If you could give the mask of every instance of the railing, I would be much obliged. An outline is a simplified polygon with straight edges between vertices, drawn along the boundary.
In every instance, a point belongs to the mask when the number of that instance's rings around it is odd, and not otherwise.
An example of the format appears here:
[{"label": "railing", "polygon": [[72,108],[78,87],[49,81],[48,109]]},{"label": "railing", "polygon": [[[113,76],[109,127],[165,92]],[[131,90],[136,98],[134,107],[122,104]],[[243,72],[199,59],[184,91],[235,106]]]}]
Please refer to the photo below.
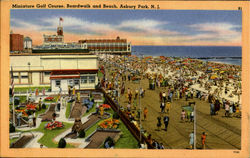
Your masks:
[{"label": "railing", "polygon": [[[105,97],[105,99],[107,99],[108,104],[111,105],[112,109],[116,112],[117,112],[120,117],[120,118],[124,123],[129,130],[132,134],[137,140],[138,141],[140,142],[140,130],[136,127],[134,123],[132,123],[129,119],[125,114],[125,113],[118,109],[118,106],[112,99],[105,91],[103,88],[102,91]],[[141,135],[141,141],[143,141],[147,143],[148,149],[153,149],[153,146],[152,145],[147,139],[144,135]]]}]

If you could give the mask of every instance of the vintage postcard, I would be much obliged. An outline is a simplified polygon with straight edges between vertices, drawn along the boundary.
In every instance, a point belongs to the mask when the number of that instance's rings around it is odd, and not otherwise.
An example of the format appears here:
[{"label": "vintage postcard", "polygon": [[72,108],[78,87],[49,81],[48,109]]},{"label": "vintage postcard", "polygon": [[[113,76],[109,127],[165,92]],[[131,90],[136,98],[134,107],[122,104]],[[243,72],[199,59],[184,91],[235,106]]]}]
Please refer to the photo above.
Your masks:
[{"label": "vintage postcard", "polygon": [[70,157],[201,157],[249,157],[249,152],[249,52],[249,2],[216,2],[152,1],[148,2],[142,1],[131,2],[125,1],[68,1],[59,2],[49,1],[1,1],[1,145],[1,157],[34,157],[47,156]]}]

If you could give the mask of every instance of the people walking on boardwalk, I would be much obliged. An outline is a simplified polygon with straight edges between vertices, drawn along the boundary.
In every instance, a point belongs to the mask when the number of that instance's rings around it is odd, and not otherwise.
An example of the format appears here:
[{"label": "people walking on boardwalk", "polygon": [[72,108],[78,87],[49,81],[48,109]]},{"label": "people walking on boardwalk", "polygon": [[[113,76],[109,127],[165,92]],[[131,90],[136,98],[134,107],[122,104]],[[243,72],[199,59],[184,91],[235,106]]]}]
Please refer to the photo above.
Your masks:
[{"label": "people walking on boardwalk", "polygon": [[161,117],[159,117],[161,116],[157,117],[157,128],[159,132],[162,124],[161,121]]},{"label": "people walking on boardwalk", "polygon": [[137,97],[139,93],[138,89],[136,87],[135,94],[135,100],[137,100]]},{"label": "people walking on boardwalk", "polygon": [[154,138],[152,141],[152,145],[155,149],[159,149],[159,144]]},{"label": "people walking on boardwalk", "polygon": [[140,88],[140,95],[143,99],[144,98],[145,92],[146,91],[142,88]]},{"label": "people walking on boardwalk", "polygon": [[153,143],[152,136],[150,133],[147,138],[147,140],[151,145]]},{"label": "people walking on boardwalk", "polygon": [[170,113],[170,110],[171,106],[170,102],[167,102],[166,107],[166,112],[169,113]]},{"label": "people walking on boardwalk", "polygon": [[190,122],[193,122],[194,120],[194,112],[193,110],[190,114]]},{"label": "people walking on boardwalk", "polygon": [[162,94],[163,101],[165,104],[166,100],[166,93],[164,91]]},{"label": "people walking on boardwalk", "polygon": [[190,149],[193,149],[194,145],[194,132],[192,131],[189,136],[190,140],[189,141]]},{"label": "people walking on boardwalk", "polygon": [[129,102],[127,105],[127,111],[131,111],[131,104]]},{"label": "people walking on boardwalk", "polygon": [[210,115],[215,115],[215,111],[214,113],[215,109],[214,103],[213,100],[210,104]]},{"label": "people walking on boardwalk", "polygon": [[225,117],[229,117],[229,113],[230,107],[229,102],[226,102],[225,107]]},{"label": "people walking on boardwalk", "polygon": [[230,118],[233,114],[233,105],[230,105],[229,110],[229,116]]},{"label": "people walking on boardwalk", "polygon": [[159,95],[160,102],[162,102],[162,96],[163,98],[162,93],[163,92],[160,92]]},{"label": "people walking on boardwalk", "polygon": [[165,116],[163,119],[165,127],[165,131],[167,131],[167,129],[169,122],[169,116]]},{"label": "people walking on boardwalk", "polygon": [[144,107],[144,112],[143,110],[144,116],[144,120],[148,119],[147,118],[148,111],[147,107]]},{"label": "people walking on boardwalk", "polygon": [[164,143],[160,143],[159,145],[159,149],[165,149],[164,145],[162,144]]},{"label": "people walking on boardwalk", "polygon": [[204,131],[201,136],[201,139],[202,149],[205,149],[206,137],[206,133]]},{"label": "people walking on boardwalk", "polygon": [[185,119],[186,115],[185,110],[182,110],[181,115],[181,121],[184,122],[185,122]]},{"label": "people walking on boardwalk", "polygon": [[164,113],[165,111],[165,103],[163,101],[160,105],[161,111],[161,113]]}]

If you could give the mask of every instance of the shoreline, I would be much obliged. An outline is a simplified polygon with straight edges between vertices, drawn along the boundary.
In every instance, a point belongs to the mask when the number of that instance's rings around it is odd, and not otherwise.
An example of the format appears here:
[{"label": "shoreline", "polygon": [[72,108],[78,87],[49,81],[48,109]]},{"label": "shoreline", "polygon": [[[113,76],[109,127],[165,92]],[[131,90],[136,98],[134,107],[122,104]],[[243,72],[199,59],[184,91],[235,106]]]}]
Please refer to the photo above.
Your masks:
[{"label": "shoreline", "polygon": [[[242,57],[234,57],[235,58],[237,58],[237,59],[234,60],[239,60],[238,58],[241,60],[241,64],[240,65],[226,62],[220,61],[212,61],[213,59],[215,59],[218,57],[193,57],[183,56],[179,57],[175,56],[171,56],[155,55],[142,55],[145,57],[160,58],[160,57],[169,58],[176,58],[185,59],[189,58],[195,60],[197,60],[205,62],[211,62],[213,63],[220,64],[224,64],[229,65],[240,66],[241,68],[242,64]],[[224,59],[230,58],[232,58],[232,57],[229,57],[224,56],[220,57],[220,58],[224,57]],[[133,56],[140,57],[136,54],[130,54]],[[207,59],[198,59],[200,58],[209,58]],[[211,60],[211,61],[209,61],[210,58]],[[222,60],[223,60],[223,59],[219,59]]]}]

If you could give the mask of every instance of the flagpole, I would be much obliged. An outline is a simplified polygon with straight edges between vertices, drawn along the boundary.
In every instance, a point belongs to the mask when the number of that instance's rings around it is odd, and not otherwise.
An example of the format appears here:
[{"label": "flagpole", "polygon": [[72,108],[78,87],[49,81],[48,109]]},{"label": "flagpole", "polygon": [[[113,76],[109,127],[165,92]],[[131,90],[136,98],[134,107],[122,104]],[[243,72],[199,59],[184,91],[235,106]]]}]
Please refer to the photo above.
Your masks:
[{"label": "flagpole", "polygon": [[16,127],[15,124],[15,113],[14,100],[15,95],[14,94],[12,98],[12,102],[13,116],[13,122],[12,122],[14,127]]},{"label": "flagpole", "polygon": [[14,77],[13,72],[13,68],[11,65],[11,88],[12,102],[13,115],[13,119],[12,123],[15,128],[15,108],[14,103],[15,105],[14,100],[15,97],[14,92]]}]

